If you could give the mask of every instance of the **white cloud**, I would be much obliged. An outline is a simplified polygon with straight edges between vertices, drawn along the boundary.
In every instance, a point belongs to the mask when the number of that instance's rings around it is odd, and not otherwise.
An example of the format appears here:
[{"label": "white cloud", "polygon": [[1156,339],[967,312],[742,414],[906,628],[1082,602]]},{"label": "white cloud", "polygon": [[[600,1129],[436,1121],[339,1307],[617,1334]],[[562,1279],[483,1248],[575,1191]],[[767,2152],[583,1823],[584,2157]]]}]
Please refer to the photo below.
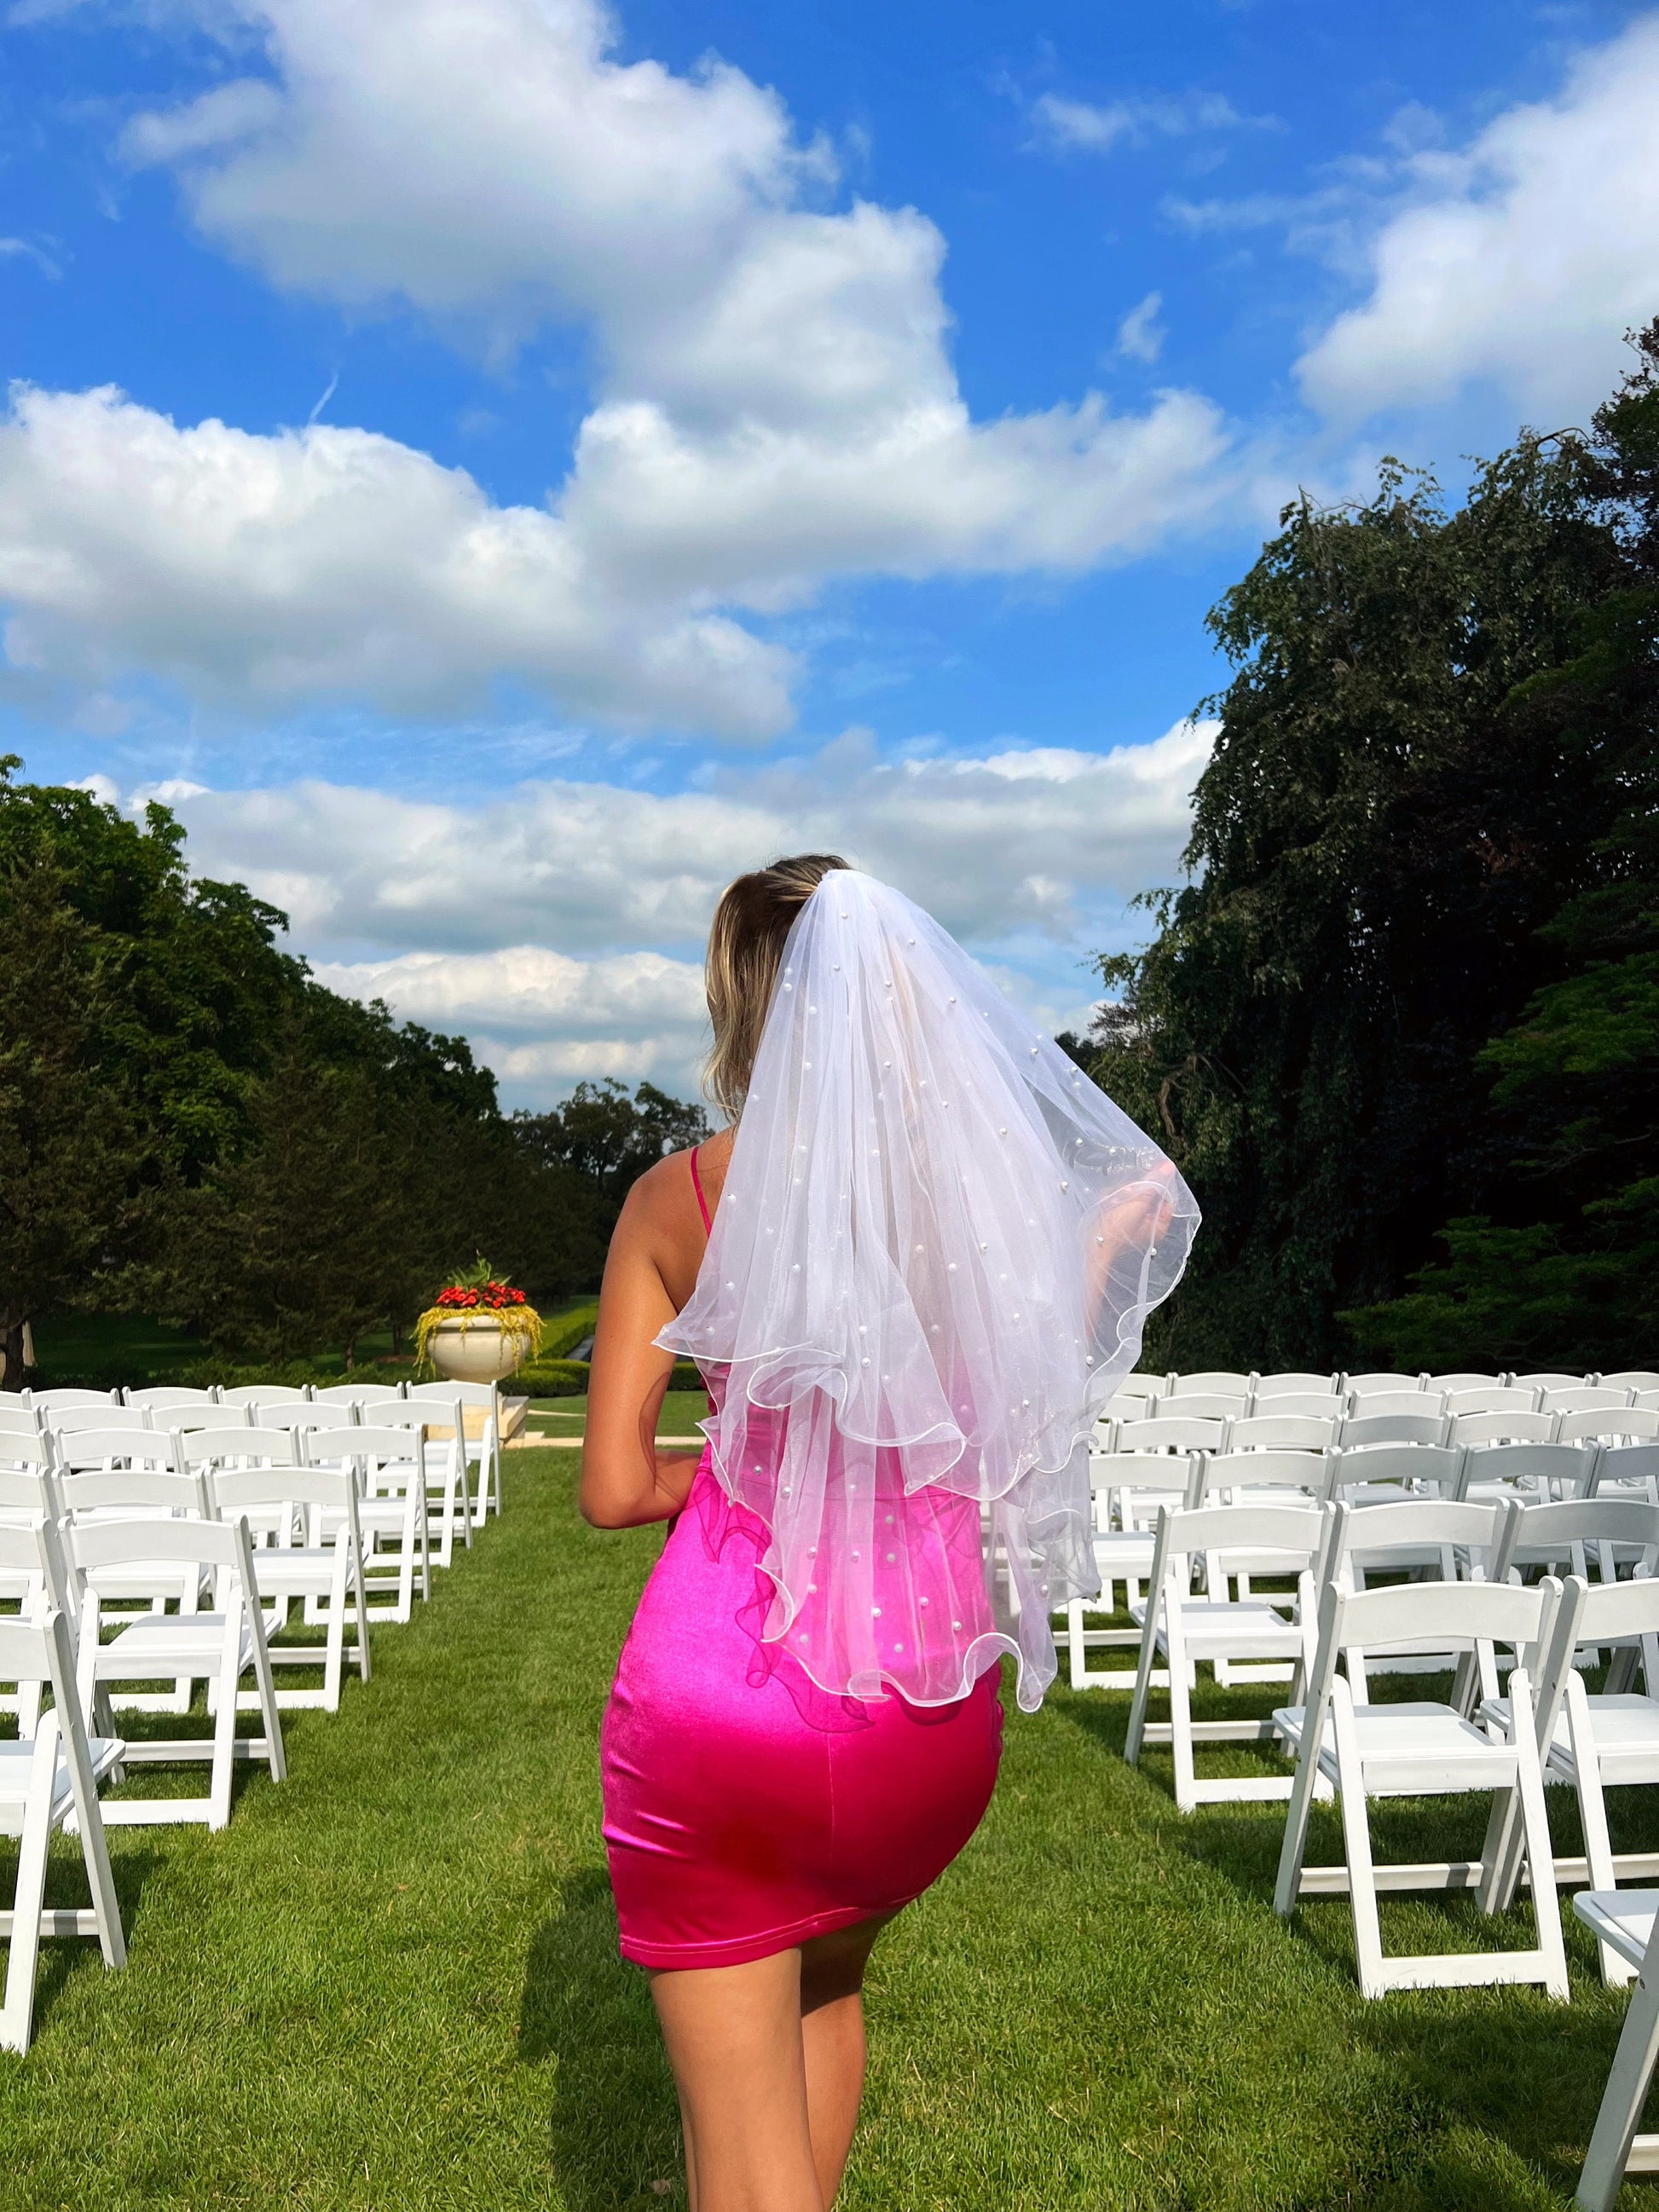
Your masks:
[{"label": "white cloud", "polygon": [[[801,603],[833,577],[1085,570],[1206,520],[1230,495],[1228,432],[1215,405],[1194,392],[1164,392],[1140,415],[1115,416],[1100,397],[975,423],[949,361],[940,233],[915,209],[833,204],[834,164],[822,143],[801,141],[778,96],[718,62],[681,77],[653,61],[617,62],[610,19],[589,0],[244,0],[242,23],[262,40],[270,74],[241,77],[127,127],[128,158],[173,169],[199,229],[277,283],[361,310],[409,307],[502,349],[550,317],[592,331],[596,395],[546,508],[492,507],[468,477],[365,431],[322,428],[258,438],[211,422],[181,429],[112,395],[25,394],[16,405],[0,501],[15,546],[0,574],[21,664],[88,677],[135,665],[252,702],[343,694],[440,710],[501,672],[544,688],[569,712],[752,735],[785,722],[789,664],[732,616]],[[58,514],[45,486],[68,453],[68,514]]]},{"label": "white cloud", "polygon": [[1152,743],[1094,753],[1067,748],[1009,748],[988,756],[882,763],[862,733],[850,732],[815,758],[766,769],[712,791],[659,795],[600,783],[532,783],[481,806],[426,803],[313,781],[276,791],[178,792],[191,866],[204,875],[236,878],[291,915],[294,939],[333,988],[386,998],[401,1015],[466,1033],[519,1097],[545,1097],[583,1074],[651,1075],[687,1088],[702,1045],[699,951],[716,897],[731,877],[791,850],[834,850],[896,882],[1006,969],[1035,1014],[1074,1023],[1085,979],[1082,960],[1120,921],[1123,901],[1146,884],[1171,879],[1188,830],[1188,794],[1208,758],[1215,726],[1181,724]]},{"label": "white cloud", "polygon": [[541,508],[494,507],[470,477],[386,437],[325,425],[260,437],[210,421],[185,430],[110,389],[71,395],[18,387],[0,430],[0,599],[9,610],[3,636],[11,667],[99,690],[139,669],[157,673],[204,697],[258,708],[343,695],[422,713],[476,702],[501,673],[544,687],[573,708],[628,723],[689,722],[738,736],[767,735],[787,723],[788,657],[726,618],[621,589],[598,575],[568,525]]},{"label": "white cloud", "polygon": [[1406,198],[1382,222],[1370,247],[1370,296],[1334,322],[1304,354],[1297,370],[1307,398],[1328,416],[1352,421],[1383,408],[1447,400],[1470,381],[1488,382],[1522,405],[1559,420],[1603,396],[1620,368],[1623,331],[1659,311],[1659,16],[1647,15],[1606,46],[1578,56],[1556,99],[1516,106],[1497,116],[1461,154],[1424,149],[1407,157]]},{"label": "white cloud", "polygon": [[1054,150],[1107,154],[1121,144],[1141,144],[1152,136],[1183,137],[1201,131],[1235,128],[1267,119],[1243,118],[1222,94],[1194,94],[1176,98],[1123,99],[1097,105],[1045,92],[1032,102],[1030,112],[1041,139]]},{"label": "white cloud", "polygon": [[520,1095],[606,1076],[665,1080],[684,1091],[693,1088],[708,1030],[700,965],[647,951],[586,960],[568,957],[542,946],[526,945],[471,956],[416,953],[380,962],[319,963],[314,971],[326,987],[360,999],[384,998],[401,1017],[450,1033],[465,1028],[483,1060]]},{"label": "white cloud", "polygon": [[1123,356],[1151,364],[1158,360],[1167,332],[1157,319],[1162,305],[1162,295],[1155,290],[1149,293],[1124,316],[1118,327],[1117,348]]}]

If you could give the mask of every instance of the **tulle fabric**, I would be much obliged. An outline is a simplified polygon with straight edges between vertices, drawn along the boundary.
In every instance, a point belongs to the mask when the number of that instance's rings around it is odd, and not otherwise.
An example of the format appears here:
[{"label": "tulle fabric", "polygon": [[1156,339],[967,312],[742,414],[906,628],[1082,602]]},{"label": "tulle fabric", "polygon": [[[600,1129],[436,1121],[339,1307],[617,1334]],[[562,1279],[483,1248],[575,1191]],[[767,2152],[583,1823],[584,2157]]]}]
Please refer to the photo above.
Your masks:
[{"label": "tulle fabric", "polygon": [[720,1484],[766,1525],[771,1600],[763,1627],[828,1694],[873,1698],[888,1685],[920,1706],[960,1698],[1003,1651],[1018,1662],[1018,1703],[1035,1708],[1056,1671],[1051,1613],[1069,1597],[1097,1595],[1086,1459],[1088,1430],[1139,1353],[1146,1316],[1178,1282],[1200,1218],[1195,1201],[1169,1160],[993,983],[945,931],[897,891],[860,872],[836,871],[806,902],[789,938],[703,1264],[691,1301],[657,1340],[715,1376],[715,1410],[704,1425]]}]

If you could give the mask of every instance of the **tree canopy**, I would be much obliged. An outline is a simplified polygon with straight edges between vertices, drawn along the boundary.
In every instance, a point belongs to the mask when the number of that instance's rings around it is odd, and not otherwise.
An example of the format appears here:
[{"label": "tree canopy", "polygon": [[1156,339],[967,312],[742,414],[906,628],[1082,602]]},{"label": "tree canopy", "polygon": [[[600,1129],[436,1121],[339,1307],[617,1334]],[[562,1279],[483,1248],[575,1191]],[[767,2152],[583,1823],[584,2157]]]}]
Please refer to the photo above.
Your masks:
[{"label": "tree canopy", "polygon": [[137,822],[82,791],[19,782],[12,757],[0,761],[0,1339],[9,1382],[21,1373],[23,1323],[70,1307],[159,1310],[192,1324],[216,1353],[276,1361],[353,1342],[374,1327],[406,1328],[447,1270],[483,1250],[537,1298],[557,1300],[597,1282],[609,1231],[629,1182],[670,1144],[696,1140],[702,1114],[645,1084],[631,1101],[619,1085],[581,1085],[566,1107],[545,1115],[503,1115],[493,1078],[465,1043],[327,991],[277,942],[285,918],[242,887],[191,877],[181,826],[160,805]]},{"label": "tree canopy", "polygon": [[1156,896],[1157,934],[1144,952],[1102,963],[1121,994],[1092,1036],[1103,1081],[1169,1143],[1206,1206],[1206,1227],[1164,1341],[1183,1364],[1333,1364],[1357,1346],[1424,1365],[1546,1358],[1611,1368],[1651,1338],[1654,1243],[1659,1242],[1653,1075],[1659,1018],[1656,911],[1656,557],[1659,551],[1659,323],[1638,340],[1638,367],[1584,434],[1529,434],[1480,471],[1464,505],[1449,513],[1432,481],[1389,461],[1370,502],[1330,511],[1304,498],[1209,620],[1236,672],[1213,704],[1222,723],[1213,758],[1197,787],[1187,884]]}]

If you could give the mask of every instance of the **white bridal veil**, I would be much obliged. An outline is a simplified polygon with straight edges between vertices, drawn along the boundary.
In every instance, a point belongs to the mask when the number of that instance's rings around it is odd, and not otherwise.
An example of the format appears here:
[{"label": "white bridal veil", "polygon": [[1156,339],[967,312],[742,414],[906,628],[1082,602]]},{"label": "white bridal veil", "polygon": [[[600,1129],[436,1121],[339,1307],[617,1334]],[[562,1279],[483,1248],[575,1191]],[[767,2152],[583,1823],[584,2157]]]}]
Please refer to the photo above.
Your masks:
[{"label": "white bridal veil", "polygon": [[691,1301],[657,1341],[711,1371],[718,1410],[705,1425],[725,1491],[766,1524],[771,1595],[763,1638],[785,1645],[821,1690],[867,1698],[889,1684],[920,1705],[956,1699],[1003,1650],[1018,1657],[1019,1704],[1034,1708],[1055,1673],[1052,1608],[1097,1591],[1085,1443],[1093,1421],[1138,1355],[1146,1316],[1178,1282],[1200,1218],[1195,1201],[1169,1160],[994,985],[941,927],[895,890],[857,872],[834,871],[805,904],[788,939],[704,1262]]}]

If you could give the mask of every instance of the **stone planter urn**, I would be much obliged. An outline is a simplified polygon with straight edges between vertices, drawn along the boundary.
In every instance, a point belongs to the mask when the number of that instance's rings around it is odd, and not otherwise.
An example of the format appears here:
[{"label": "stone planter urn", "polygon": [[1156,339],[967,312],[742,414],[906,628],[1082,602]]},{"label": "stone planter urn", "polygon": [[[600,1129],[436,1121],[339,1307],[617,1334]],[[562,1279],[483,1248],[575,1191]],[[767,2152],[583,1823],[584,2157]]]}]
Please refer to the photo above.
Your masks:
[{"label": "stone planter urn", "polygon": [[528,1349],[522,1336],[504,1331],[494,1316],[487,1313],[470,1312],[443,1319],[432,1331],[427,1344],[427,1356],[441,1377],[462,1382],[494,1382],[508,1376],[521,1363]]}]

